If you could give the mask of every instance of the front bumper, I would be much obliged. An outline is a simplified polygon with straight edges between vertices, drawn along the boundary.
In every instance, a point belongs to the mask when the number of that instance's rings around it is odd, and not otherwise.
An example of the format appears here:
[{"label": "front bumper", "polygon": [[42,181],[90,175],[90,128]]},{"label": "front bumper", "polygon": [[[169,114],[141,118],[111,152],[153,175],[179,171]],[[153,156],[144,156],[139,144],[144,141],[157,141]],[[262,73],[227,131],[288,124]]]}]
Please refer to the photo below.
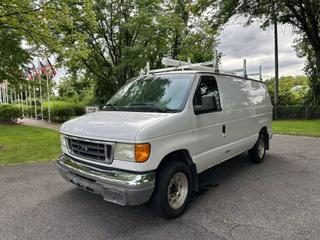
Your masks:
[{"label": "front bumper", "polygon": [[106,170],[94,169],[82,164],[78,163],[68,156],[64,154],[58,156],[57,165],[59,171],[63,178],[83,189],[96,194],[103,196],[104,200],[122,205],[139,205],[146,202],[150,199],[154,189],[155,183],[155,172],[141,173],[136,173],[114,170]]}]

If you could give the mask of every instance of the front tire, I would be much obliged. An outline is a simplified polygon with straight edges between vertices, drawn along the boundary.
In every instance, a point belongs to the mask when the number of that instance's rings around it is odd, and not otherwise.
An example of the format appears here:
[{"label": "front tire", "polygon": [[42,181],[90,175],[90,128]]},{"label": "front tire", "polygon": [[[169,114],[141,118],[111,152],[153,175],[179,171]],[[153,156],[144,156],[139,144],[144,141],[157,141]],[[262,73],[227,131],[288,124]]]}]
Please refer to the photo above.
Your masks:
[{"label": "front tire", "polygon": [[187,207],[190,198],[191,186],[191,172],[187,165],[180,161],[173,160],[172,162],[169,161],[166,165],[162,167],[157,175],[157,181],[155,191],[153,198],[153,206],[161,217],[168,219],[177,217],[184,213]]},{"label": "front tire", "polygon": [[249,150],[249,157],[251,161],[251,162],[255,163],[259,163],[263,162],[265,156],[266,148],[266,139],[265,135],[260,133],[257,141],[253,148]]}]

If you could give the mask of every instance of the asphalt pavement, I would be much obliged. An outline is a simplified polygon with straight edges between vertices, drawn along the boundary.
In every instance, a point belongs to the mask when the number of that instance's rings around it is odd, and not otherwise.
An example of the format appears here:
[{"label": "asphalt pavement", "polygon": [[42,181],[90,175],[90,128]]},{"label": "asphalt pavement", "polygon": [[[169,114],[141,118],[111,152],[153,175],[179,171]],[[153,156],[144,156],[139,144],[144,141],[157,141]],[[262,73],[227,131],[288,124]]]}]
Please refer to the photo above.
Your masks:
[{"label": "asphalt pavement", "polygon": [[4,167],[0,167],[0,239],[93,239],[97,240],[108,239],[153,239],[185,239],[243,239],[247,240],[274,239],[320,239],[320,138],[316,138],[275,135],[272,141],[271,148],[262,164],[255,165],[250,163],[246,154],[241,155],[204,172],[200,176],[201,191],[194,196],[188,210],[182,217],[170,221],[159,218],[148,205],[136,207],[123,207],[103,201],[101,197],[81,190],[61,178],[56,170],[55,162],[38,163]]}]

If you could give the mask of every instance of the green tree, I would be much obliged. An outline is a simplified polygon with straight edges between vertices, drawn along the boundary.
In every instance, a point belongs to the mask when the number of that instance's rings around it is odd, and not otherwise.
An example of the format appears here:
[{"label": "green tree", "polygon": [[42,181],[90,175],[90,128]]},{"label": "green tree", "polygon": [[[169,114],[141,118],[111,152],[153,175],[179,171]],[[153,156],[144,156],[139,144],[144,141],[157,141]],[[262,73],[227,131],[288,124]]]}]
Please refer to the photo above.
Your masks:
[{"label": "green tree", "polygon": [[45,46],[50,46],[50,48],[54,48],[56,44],[54,40],[51,36],[51,32],[46,20],[44,20],[52,14],[52,5],[50,5],[55,0],[43,0],[39,1],[35,0],[1,0],[0,7],[0,29],[7,31],[7,30],[16,32],[25,39],[31,44],[36,44],[38,49],[44,49]]},{"label": "green tree", "polygon": [[71,74],[66,76],[61,79],[59,84],[57,87],[60,99],[65,101],[80,102],[81,102],[87,105],[87,104],[91,104],[95,102],[95,98],[93,93],[94,87],[94,85],[92,79],[89,79],[82,75],[79,76]]},{"label": "green tree", "polygon": [[[189,23],[193,17],[186,1],[168,1],[150,0],[146,1],[136,0],[117,1],[111,0],[88,0],[84,1],[68,0],[51,2],[50,8],[55,9],[51,11],[47,20],[57,42],[57,47],[53,50],[58,53],[58,61],[68,68],[77,71],[84,71],[86,76],[94,80],[96,96],[100,102],[104,102],[129,79],[137,75],[141,69],[145,66],[147,61],[151,61],[151,68],[160,67],[161,58],[166,55],[185,60],[189,57],[197,60],[211,58],[212,48],[215,32],[209,28],[204,29],[194,28],[192,32]],[[206,35],[210,32],[209,37]]]},{"label": "green tree", "polygon": [[207,24],[201,18],[196,16],[191,12],[192,2],[187,0],[176,0],[172,1],[160,0],[123,0],[119,1],[109,0],[3,0],[0,4],[0,29],[13,31],[27,41],[29,46],[33,47],[33,55],[46,57],[54,53],[57,57],[57,63],[76,76],[84,75],[84,77],[93,80],[95,95],[99,102],[104,102],[129,79],[137,75],[149,60],[153,69],[161,66],[161,57],[168,56],[184,60],[191,56],[192,61],[206,61],[212,59],[212,46],[214,42],[216,31]]},{"label": "green tree", "polygon": [[22,37],[14,31],[8,30],[4,30],[0,28],[0,82],[7,79],[10,83],[14,83],[20,80],[23,74],[21,69],[23,65],[27,63],[30,59],[30,53],[26,50],[21,47]]},{"label": "green tree", "polygon": [[[279,105],[301,105],[308,104],[309,91],[308,82],[308,78],[305,76],[284,76],[279,79]],[[272,99],[274,98],[274,78],[270,78],[272,79],[269,79],[264,82],[268,89]]]},{"label": "green tree", "polygon": [[312,103],[315,107],[320,105],[320,70],[317,66],[316,62],[315,51],[306,39],[302,37],[301,40],[300,38],[296,47],[298,54],[301,57],[306,57],[306,63],[304,69],[305,73],[308,75],[309,79],[309,85],[311,90],[309,95],[312,96],[308,98],[308,103]]},{"label": "green tree", "polygon": [[[0,81],[7,80],[13,85],[24,77],[24,72],[23,65],[26,65],[33,58],[31,52],[35,54],[35,49],[46,49],[45,46],[54,46],[49,29],[44,19],[48,5],[51,0],[44,1],[26,0],[2,0],[0,4]],[[35,47],[27,50],[25,46],[29,43],[29,47]]]},{"label": "green tree", "polygon": [[94,79],[95,83],[96,94],[98,98],[102,102],[109,98],[114,92],[130,78],[136,74],[145,64],[150,54],[156,55],[158,50],[153,44],[153,34],[156,34],[152,28],[152,22],[157,11],[157,2],[153,1],[139,1],[135,0],[127,1],[104,1],[100,0],[94,1],[89,0],[85,1],[64,0],[51,3],[51,7],[56,9],[49,14],[48,21],[55,38],[59,46],[58,49],[54,49],[58,54],[58,61],[65,65],[66,67],[75,71],[84,71],[87,77]]}]

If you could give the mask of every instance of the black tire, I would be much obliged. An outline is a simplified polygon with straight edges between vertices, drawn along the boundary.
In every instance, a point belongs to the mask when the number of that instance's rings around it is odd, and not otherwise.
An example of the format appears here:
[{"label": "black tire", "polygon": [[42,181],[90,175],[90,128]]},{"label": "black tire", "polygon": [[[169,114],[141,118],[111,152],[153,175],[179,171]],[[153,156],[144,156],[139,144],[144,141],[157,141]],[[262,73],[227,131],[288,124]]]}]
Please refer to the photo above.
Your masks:
[{"label": "black tire", "polygon": [[[156,185],[152,201],[153,208],[157,211],[160,216],[164,218],[169,219],[175,218],[183,214],[187,207],[190,198],[191,188],[191,172],[187,165],[180,161],[173,160],[169,162],[158,170]],[[177,182],[177,185],[181,184],[177,181],[176,182],[177,177],[184,178],[183,175],[185,176],[188,184],[187,188],[182,188],[187,190],[186,196],[184,201],[178,201],[182,205],[173,209],[172,205],[177,203],[172,201],[177,197],[179,200],[180,196],[170,197],[175,194],[178,194],[180,190],[176,186],[176,192],[174,193],[172,189],[175,184],[171,184],[171,189],[169,189],[170,182],[174,183]],[[184,193],[181,195],[185,195],[185,191],[181,191]],[[167,192],[172,191],[169,193]]]},{"label": "black tire", "polygon": [[260,133],[257,141],[253,148],[249,150],[249,158],[251,162],[255,163],[259,163],[263,162],[265,156],[266,148],[266,139],[265,135]]}]

